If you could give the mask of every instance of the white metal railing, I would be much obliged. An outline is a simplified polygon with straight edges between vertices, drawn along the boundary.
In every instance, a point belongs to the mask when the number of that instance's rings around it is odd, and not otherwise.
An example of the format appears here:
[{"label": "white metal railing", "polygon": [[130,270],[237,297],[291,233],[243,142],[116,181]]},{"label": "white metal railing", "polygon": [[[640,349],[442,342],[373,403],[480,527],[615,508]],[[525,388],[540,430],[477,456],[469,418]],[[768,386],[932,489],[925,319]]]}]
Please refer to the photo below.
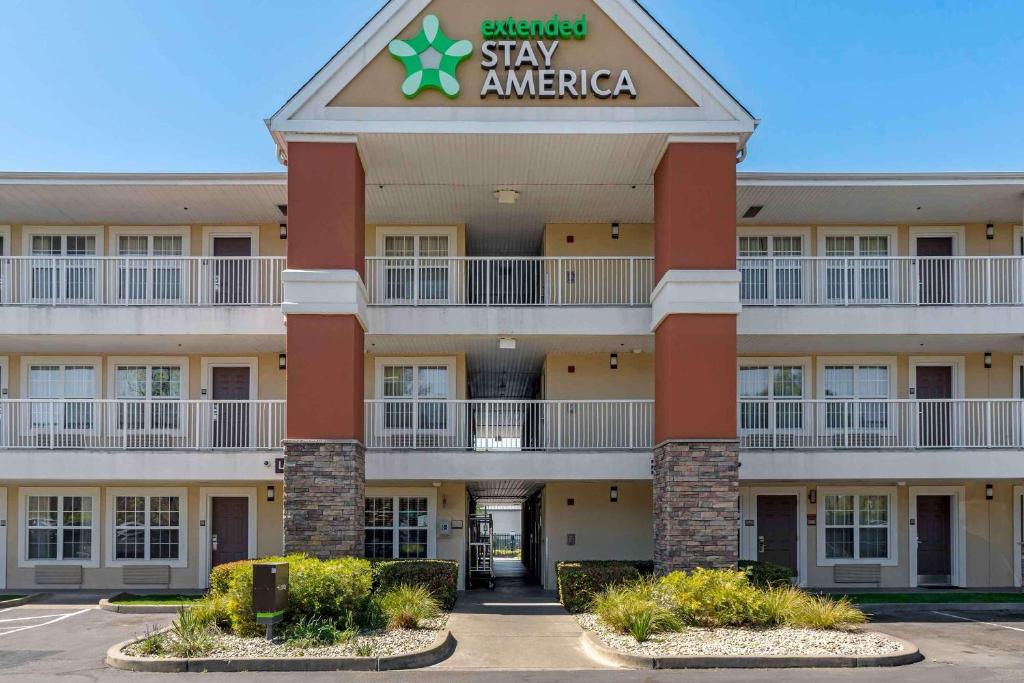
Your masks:
[{"label": "white metal railing", "polygon": [[365,401],[365,440],[368,448],[389,449],[432,449],[496,451],[607,449],[650,449],[653,445],[653,400],[469,400],[379,399]]},{"label": "white metal railing", "polygon": [[281,274],[285,267],[285,257],[163,257],[24,256],[20,257],[0,257],[0,304],[65,305],[277,305],[282,301]]},{"label": "white metal railing", "polygon": [[204,400],[5,399],[0,401],[0,448],[77,449],[205,449],[228,450],[279,449],[285,432],[285,400],[234,401]]},{"label": "white metal railing", "polygon": [[653,257],[367,257],[366,262],[366,278],[368,301],[371,305],[447,305],[472,306],[551,305],[558,306],[589,305],[648,306],[653,285]]},{"label": "white metal railing", "polygon": [[902,305],[1024,305],[1024,256],[968,256],[963,257],[792,257],[738,258],[738,267],[741,273],[741,301],[744,305],[793,306]]},{"label": "white metal railing", "polygon": [[1024,448],[1024,399],[940,399],[918,400],[856,399],[793,400],[781,399],[741,399],[738,408],[739,439],[741,448],[775,449],[909,449],[932,448]]}]

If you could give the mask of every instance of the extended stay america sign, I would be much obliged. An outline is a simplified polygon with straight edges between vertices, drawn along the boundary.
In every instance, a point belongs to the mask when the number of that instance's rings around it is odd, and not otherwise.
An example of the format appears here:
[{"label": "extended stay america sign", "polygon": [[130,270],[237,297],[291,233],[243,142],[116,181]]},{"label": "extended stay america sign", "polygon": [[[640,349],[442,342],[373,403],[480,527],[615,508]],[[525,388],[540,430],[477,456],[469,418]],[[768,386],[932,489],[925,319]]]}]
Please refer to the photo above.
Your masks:
[{"label": "extended stay america sign", "polygon": [[[616,99],[621,97],[636,98],[638,93],[628,69],[611,67],[585,68],[572,66],[573,47],[588,39],[589,24],[587,14],[568,19],[555,14],[546,19],[522,19],[513,17],[483,20],[480,25],[480,67],[485,72],[479,99]],[[463,92],[457,73],[461,63],[473,55],[474,47],[471,40],[446,36],[435,14],[425,15],[419,34],[407,40],[395,39],[387,49],[406,68],[406,76],[401,85],[401,92],[411,100],[425,89],[437,89],[453,100]]]}]

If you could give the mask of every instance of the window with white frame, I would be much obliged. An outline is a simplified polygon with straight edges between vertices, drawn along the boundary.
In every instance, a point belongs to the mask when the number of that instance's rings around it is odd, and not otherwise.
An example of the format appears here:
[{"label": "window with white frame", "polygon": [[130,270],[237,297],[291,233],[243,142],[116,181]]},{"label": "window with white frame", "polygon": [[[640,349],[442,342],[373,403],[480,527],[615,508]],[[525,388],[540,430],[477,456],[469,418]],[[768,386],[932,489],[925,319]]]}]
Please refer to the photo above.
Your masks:
[{"label": "window with white frame", "polygon": [[828,560],[890,560],[890,532],[891,498],[889,494],[830,493],[823,496],[824,558]]},{"label": "window with white frame", "polygon": [[445,400],[450,398],[451,368],[447,365],[425,364],[385,364],[382,368],[382,397],[386,400],[384,414],[384,428],[391,431],[442,431],[448,428],[448,412]]},{"label": "window with white frame", "polygon": [[182,401],[182,369],[181,365],[147,364],[123,364],[117,366],[115,373],[115,398],[128,402],[118,408],[118,428],[134,430],[177,430],[181,424],[181,404],[176,402]]},{"label": "window with white frame", "polygon": [[113,556],[116,561],[149,560],[173,561],[181,559],[181,497],[177,495],[115,495],[113,503],[114,545]]},{"label": "window with white frame", "polygon": [[96,235],[72,234],[35,234],[30,237],[30,276],[29,286],[32,299],[42,301],[60,300],[89,301],[96,300],[98,263],[94,258],[97,254],[97,239]]},{"label": "window with white frame", "polygon": [[364,552],[366,558],[396,558],[403,559],[428,557],[429,547],[429,527],[428,498],[420,496],[372,496],[365,499],[364,538]]},{"label": "window with white frame", "polygon": [[776,364],[753,365],[740,367],[738,381],[740,404],[740,428],[745,432],[773,431],[792,432],[803,430],[804,368],[801,364],[783,362]]},{"label": "window with white frame", "polygon": [[890,370],[889,365],[857,364],[830,365],[825,364],[824,369],[824,396],[828,401],[825,406],[825,421],[829,430],[885,431],[889,426]]},{"label": "window with white frame", "polygon": [[798,258],[804,254],[803,237],[799,235],[783,236],[739,236],[738,241],[738,254],[740,258],[741,286],[741,300],[749,302],[794,302],[803,299],[802,261]]},{"label": "window with white frame", "polygon": [[826,296],[830,302],[860,302],[883,301],[891,298],[890,267],[891,244],[889,235],[830,235],[825,237],[826,275]]},{"label": "window with white frame", "polygon": [[75,401],[71,399],[94,399],[97,392],[97,370],[93,364],[55,363],[30,364],[28,371],[28,399],[55,399],[50,401],[31,402],[31,424],[33,429],[59,429],[65,431],[91,430],[95,425],[94,406],[90,400]]},{"label": "window with white frame", "polygon": [[117,283],[119,300],[131,303],[148,301],[171,302],[182,300],[185,263],[179,258],[184,256],[184,236],[177,235],[123,234],[118,236],[117,251],[119,257]]},{"label": "window with white frame", "polygon": [[386,235],[383,239],[383,254],[385,258],[384,293],[388,301],[443,301],[449,299],[449,282],[450,274],[449,259],[451,246],[449,236],[445,235]]},{"label": "window with white frame", "polygon": [[89,495],[63,495],[33,494],[25,497],[25,559],[31,561],[49,560],[56,561],[91,561],[93,552],[94,498]]}]

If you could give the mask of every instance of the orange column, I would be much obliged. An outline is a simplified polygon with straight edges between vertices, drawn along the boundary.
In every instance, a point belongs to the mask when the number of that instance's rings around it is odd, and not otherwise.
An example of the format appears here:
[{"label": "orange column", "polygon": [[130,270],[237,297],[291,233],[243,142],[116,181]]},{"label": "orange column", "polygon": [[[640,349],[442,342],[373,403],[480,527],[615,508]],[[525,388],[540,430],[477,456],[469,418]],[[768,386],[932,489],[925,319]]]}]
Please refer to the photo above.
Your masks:
[{"label": "orange column", "polygon": [[[293,142],[289,144],[288,191],[288,269],[357,270],[362,276],[364,268],[364,207],[365,187],[364,172],[355,144]],[[287,435],[289,439],[363,440],[364,330],[355,315],[322,315],[288,314],[287,321],[288,386]]]},{"label": "orange column", "polygon": [[[659,281],[668,270],[736,270],[736,148],[734,143],[672,143],[668,148],[655,173],[655,282]],[[655,401],[655,442],[736,439],[736,316],[732,314],[671,314],[664,319],[655,332],[656,356]]]}]

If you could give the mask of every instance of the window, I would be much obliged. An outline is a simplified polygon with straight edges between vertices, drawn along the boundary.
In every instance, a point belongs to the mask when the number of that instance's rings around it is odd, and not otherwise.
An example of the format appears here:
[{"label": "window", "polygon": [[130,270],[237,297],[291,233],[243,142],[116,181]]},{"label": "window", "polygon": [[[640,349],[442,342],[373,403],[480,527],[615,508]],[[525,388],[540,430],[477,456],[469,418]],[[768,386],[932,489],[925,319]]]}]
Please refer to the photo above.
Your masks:
[{"label": "window", "polygon": [[804,366],[799,364],[781,363],[740,367],[738,380],[740,404],[740,429],[746,433],[762,431],[791,432],[802,430],[804,425]]},{"label": "window", "polygon": [[389,558],[427,558],[429,554],[429,502],[427,497],[413,496],[375,496],[366,498],[365,504],[364,533],[364,548],[365,556],[370,559]]},{"label": "window", "polygon": [[85,495],[33,495],[26,496],[25,513],[27,539],[25,557],[29,561],[51,560],[56,561],[91,561],[93,550],[93,497]]},{"label": "window", "polygon": [[181,423],[181,404],[175,402],[182,400],[182,367],[174,365],[118,365],[116,369],[115,398],[131,402],[118,407],[118,429],[149,430],[177,430]]},{"label": "window", "polygon": [[740,236],[738,246],[741,277],[741,300],[754,303],[763,302],[799,302],[803,297],[802,261],[798,258],[803,255],[803,236]]},{"label": "window", "polygon": [[185,262],[178,257],[184,256],[184,238],[180,235],[119,235],[117,247],[119,256],[117,282],[119,300],[126,302],[174,302],[182,299]]},{"label": "window", "polygon": [[385,235],[383,243],[383,253],[385,257],[384,294],[387,301],[446,301],[449,297],[449,271],[450,240],[448,235]]},{"label": "window", "polygon": [[[447,365],[394,364],[382,366],[382,399],[398,399],[385,403],[384,418],[384,428],[388,430],[405,431],[442,431],[448,428],[448,409],[445,402],[450,396],[451,368]],[[411,399],[418,399],[414,416],[414,404]]]},{"label": "window", "polygon": [[827,428],[833,430],[880,431],[889,427],[889,409],[887,401],[890,396],[890,369],[888,365],[851,365],[825,365],[824,370],[824,394],[826,399],[844,399],[840,401],[829,401],[825,406],[825,420]]},{"label": "window", "polygon": [[96,366],[89,364],[39,364],[28,365],[28,398],[33,399],[59,399],[52,401],[44,401],[30,404],[32,429],[44,430],[57,429],[67,431],[91,430],[95,425],[94,406],[90,400],[76,401],[68,399],[93,399],[96,395]]},{"label": "window", "polygon": [[887,494],[842,494],[823,495],[824,519],[824,559],[829,560],[885,560],[890,558],[890,506],[891,496]]},{"label": "window", "polygon": [[181,498],[176,495],[147,496],[143,495],[115,495],[114,500],[114,560],[161,560],[165,561],[181,559]]},{"label": "window", "polygon": [[883,301],[891,299],[890,282],[890,239],[888,235],[830,235],[825,237],[826,275],[826,296],[830,302],[862,302]]},{"label": "window", "polygon": [[30,281],[31,299],[39,301],[92,301],[96,299],[98,263],[95,257],[97,253],[97,237],[93,235],[63,235],[38,234],[31,235],[30,246]]}]

